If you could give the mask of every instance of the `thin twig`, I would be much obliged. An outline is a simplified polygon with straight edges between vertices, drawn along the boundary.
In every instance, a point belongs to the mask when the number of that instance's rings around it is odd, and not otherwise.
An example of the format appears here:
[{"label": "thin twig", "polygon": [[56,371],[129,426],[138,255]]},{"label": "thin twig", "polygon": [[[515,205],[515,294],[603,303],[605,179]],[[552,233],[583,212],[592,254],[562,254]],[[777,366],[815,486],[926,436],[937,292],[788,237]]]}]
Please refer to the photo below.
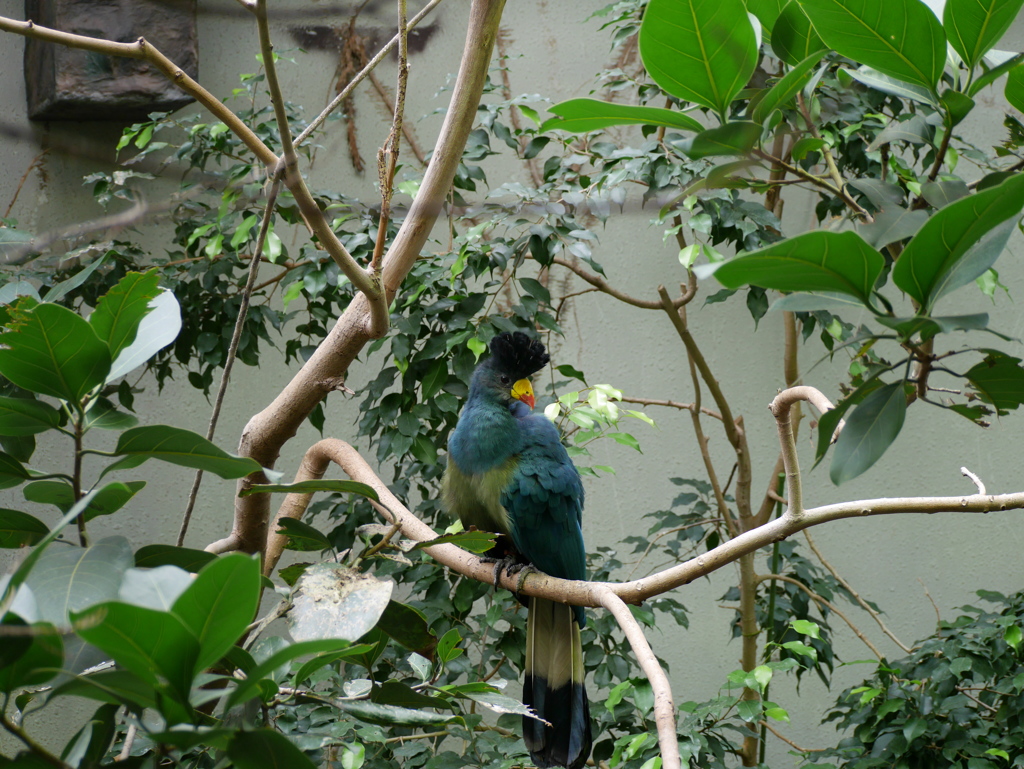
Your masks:
[{"label": "thin twig", "polygon": [[963,475],[973,481],[979,494],[984,495],[986,494],[986,489],[985,485],[977,475],[965,467],[961,467],[960,470]]},{"label": "thin twig", "polygon": [[41,161],[50,150],[48,148],[43,150],[32,159],[19,181],[13,196],[4,213],[4,218],[8,218],[18,198],[23,186],[34,168],[41,165]]},{"label": "thin twig", "polygon": [[762,721],[758,724],[769,731],[776,737],[798,751],[806,753],[811,752],[822,752],[826,749],[816,749],[804,748],[784,736],[765,721]]},{"label": "thin twig", "polygon": [[884,634],[906,653],[911,653],[911,648],[902,643],[886,625],[882,620],[880,614],[867,603],[838,572],[819,550],[809,530],[805,530],[804,534],[811,549],[820,562],[854,599],[876,622]]},{"label": "thin twig", "polygon": [[[334,97],[330,103],[295,139],[295,147],[300,146],[322,125],[329,115],[337,109],[350,94],[353,89],[376,67],[399,42],[400,35],[396,34],[342,90]],[[442,0],[431,0],[422,10],[408,21],[407,29],[414,29]]]},{"label": "thin twig", "polygon": [[[241,300],[219,385],[208,427],[206,438],[211,441],[214,436],[240,340],[244,327],[261,260],[261,256],[274,211],[282,180],[278,176],[271,186],[250,265],[247,281],[241,296]],[[200,469],[196,473],[183,516],[177,539],[177,546],[182,548],[197,498],[204,471]]]},{"label": "thin twig", "polygon": [[649,406],[657,406],[690,411],[697,409],[702,413],[715,419],[722,420],[722,415],[705,407],[699,407],[693,403],[684,403],[667,400],[662,400],[623,396],[621,400],[625,402]]},{"label": "thin twig", "polygon": [[800,581],[788,576],[779,574],[769,574],[767,575],[759,575],[755,578],[758,582],[770,580],[782,581],[794,585],[803,591],[820,606],[824,606],[841,618],[853,632],[875,655],[880,660],[884,657],[877,648],[857,626],[841,611],[833,604]]}]

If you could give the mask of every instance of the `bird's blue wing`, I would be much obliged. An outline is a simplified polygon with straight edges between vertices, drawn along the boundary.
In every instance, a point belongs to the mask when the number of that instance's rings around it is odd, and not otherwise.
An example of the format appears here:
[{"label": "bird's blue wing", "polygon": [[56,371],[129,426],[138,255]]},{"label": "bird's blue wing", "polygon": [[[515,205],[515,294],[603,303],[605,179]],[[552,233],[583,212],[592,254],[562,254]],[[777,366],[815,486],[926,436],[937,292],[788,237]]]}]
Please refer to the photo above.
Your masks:
[{"label": "bird's blue wing", "polygon": [[[554,577],[577,580],[586,579],[585,550],[581,527],[584,492],[578,472],[560,442],[557,428],[543,416],[531,415],[521,419],[523,442],[518,463],[501,495],[501,505],[507,510],[513,542],[520,554],[538,569]],[[585,621],[582,607],[576,607],[579,624],[583,626]]]}]

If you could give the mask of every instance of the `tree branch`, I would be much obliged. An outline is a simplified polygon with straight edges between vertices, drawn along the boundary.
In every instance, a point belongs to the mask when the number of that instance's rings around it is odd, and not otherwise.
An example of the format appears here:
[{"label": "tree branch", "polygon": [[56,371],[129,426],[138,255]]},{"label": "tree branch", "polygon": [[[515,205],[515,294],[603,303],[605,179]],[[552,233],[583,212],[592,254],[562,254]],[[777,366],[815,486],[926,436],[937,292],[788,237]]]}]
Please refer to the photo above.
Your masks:
[{"label": "tree branch", "polygon": [[[464,52],[451,100],[431,161],[417,195],[383,262],[383,284],[389,304],[421,251],[441,209],[474,122],[505,0],[474,0],[470,10]],[[271,404],[249,421],[241,437],[239,453],[254,459],[265,467],[273,467],[284,444],[291,439],[314,407],[336,386],[366,343],[373,338],[367,322],[368,306],[364,296],[358,294],[338,320],[330,333],[296,375]],[[218,550],[231,549],[260,552],[266,547],[270,503],[265,494],[236,499],[232,535],[210,547]]]}]

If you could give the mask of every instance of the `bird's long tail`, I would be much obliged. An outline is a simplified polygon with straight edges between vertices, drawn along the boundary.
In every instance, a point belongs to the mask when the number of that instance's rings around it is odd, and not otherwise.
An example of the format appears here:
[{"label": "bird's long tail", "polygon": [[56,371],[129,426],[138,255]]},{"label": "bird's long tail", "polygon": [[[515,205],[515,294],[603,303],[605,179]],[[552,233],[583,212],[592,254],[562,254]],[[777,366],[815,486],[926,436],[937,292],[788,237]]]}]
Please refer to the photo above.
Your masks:
[{"label": "bird's long tail", "polygon": [[551,726],[528,716],[523,717],[524,741],[534,762],[542,769],[555,766],[577,769],[585,763],[590,754],[592,738],[589,704],[584,684],[584,672],[579,627],[575,619],[573,607],[533,597],[529,604],[523,701]]}]

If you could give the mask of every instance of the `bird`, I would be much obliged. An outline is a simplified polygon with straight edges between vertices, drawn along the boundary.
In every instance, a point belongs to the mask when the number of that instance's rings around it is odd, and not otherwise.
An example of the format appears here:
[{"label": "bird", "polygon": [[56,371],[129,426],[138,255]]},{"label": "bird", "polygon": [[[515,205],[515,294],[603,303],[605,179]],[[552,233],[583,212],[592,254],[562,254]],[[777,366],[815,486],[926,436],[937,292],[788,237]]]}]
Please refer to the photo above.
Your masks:
[{"label": "bird", "polygon": [[[449,440],[447,465],[442,482],[442,502],[450,513],[458,516],[467,530],[471,527],[508,536],[521,561],[554,577],[573,580],[587,579],[582,523],[584,490],[577,470],[561,442],[558,428],[543,415],[533,413],[535,398],[529,377],[550,362],[544,345],[521,331],[496,335],[489,344],[490,356],[478,365],[472,376],[467,400]],[[534,597],[522,600],[528,605],[527,636],[523,700],[546,724],[530,716],[523,716],[523,739],[536,766],[578,769],[586,762],[593,742],[580,633],[586,622],[585,609]]]}]

